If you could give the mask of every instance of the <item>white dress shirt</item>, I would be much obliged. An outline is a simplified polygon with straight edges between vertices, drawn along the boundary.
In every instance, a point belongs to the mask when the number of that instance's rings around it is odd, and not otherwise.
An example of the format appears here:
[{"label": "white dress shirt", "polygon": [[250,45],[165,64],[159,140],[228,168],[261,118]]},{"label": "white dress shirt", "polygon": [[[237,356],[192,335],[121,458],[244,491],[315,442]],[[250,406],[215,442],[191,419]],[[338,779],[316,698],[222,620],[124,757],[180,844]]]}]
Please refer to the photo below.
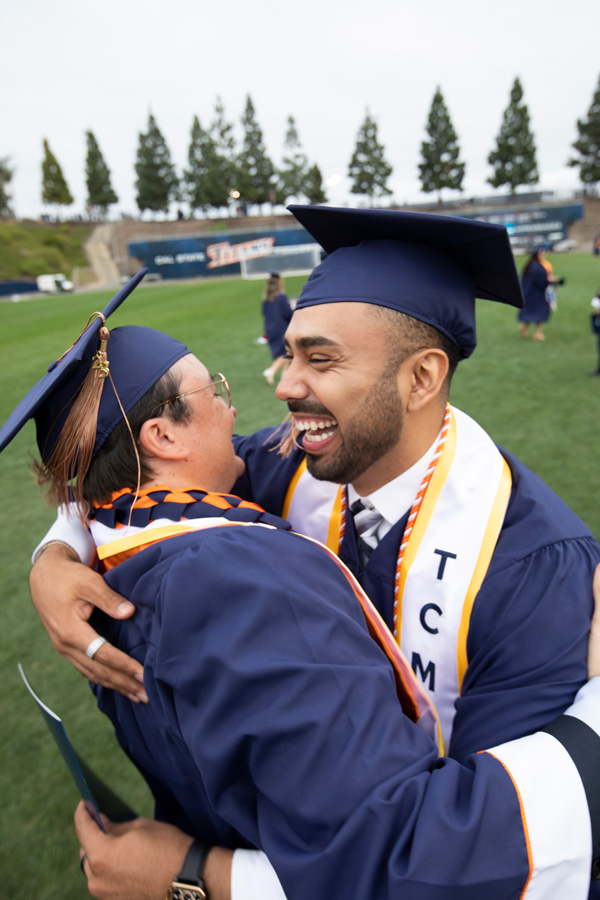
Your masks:
[{"label": "white dress shirt", "polygon": [[348,485],[348,509],[359,498],[364,504],[377,510],[382,517],[382,521],[377,530],[377,537],[380,541],[387,533],[411,508],[436,449],[439,439],[439,433],[435,440],[423,456],[409,469],[369,495],[360,496],[352,485]]}]

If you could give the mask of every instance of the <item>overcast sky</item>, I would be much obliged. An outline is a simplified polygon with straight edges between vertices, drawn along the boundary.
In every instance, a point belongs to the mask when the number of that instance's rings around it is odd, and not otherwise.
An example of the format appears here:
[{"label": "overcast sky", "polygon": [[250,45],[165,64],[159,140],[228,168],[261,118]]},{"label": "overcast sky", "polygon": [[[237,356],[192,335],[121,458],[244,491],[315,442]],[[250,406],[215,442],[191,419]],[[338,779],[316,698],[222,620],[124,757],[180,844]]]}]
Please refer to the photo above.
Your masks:
[{"label": "overcast sky", "polygon": [[379,124],[379,136],[394,171],[389,183],[397,202],[422,202],[417,169],[426,120],[436,86],[440,86],[457,132],[466,169],[464,188],[467,196],[494,193],[485,180],[491,174],[485,158],[494,145],[515,76],[521,79],[536,141],[542,188],[563,193],[578,186],[577,171],[566,167],[578,119],[586,116],[600,73],[599,33],[600,5],[594,0],[503,0],[498,4],[479,0],[343,0],[287,0],[225,0],[221,3],[186,0],[76,0],[5,0],[0,11],[1,58],[0,100],[1,118],[0,157],[9,156],[16,170],[12,187],[17,216],[40,216],[42,141],[47,138],[75,198],[72,214],[85,212],[85,129],[93,129],[120,199],[116,212],[136,214],[134,164],[139,132],[146,130],[149,110],[153,112],[179,171],[185,163],[193,115],[206,127],[212,120],[216,96],[221,95],[228,119],[236,123],[237,135],[247,93],[252,97],[270,156],[279,164],[288,115],[293,115],[306,153],[321,169],[324,179],[341,180],[327,191],[332,204],[358,204],[362,199],[349,194],[348,164],[367,106]]}]

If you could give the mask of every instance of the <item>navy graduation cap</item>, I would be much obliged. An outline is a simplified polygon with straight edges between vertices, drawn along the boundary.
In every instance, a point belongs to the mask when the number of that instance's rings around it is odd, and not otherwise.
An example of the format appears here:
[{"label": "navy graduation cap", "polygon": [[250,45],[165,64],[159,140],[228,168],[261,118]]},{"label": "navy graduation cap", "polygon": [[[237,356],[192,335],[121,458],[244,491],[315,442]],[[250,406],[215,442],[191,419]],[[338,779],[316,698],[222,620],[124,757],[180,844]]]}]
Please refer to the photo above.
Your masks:
[{"label": "navy graduation cap", "polygon": [[388,210],[343,209],[328,207],[291,205],[287,208],[329,254],[313,272],[302,290],[296,309],[325,303],[354,301],[370,303],[395,309],[432,326],[447,336],[458,348],[463,358],[469,357],[476,345],[475,320],[475,297],[486,299],[522,307],[521,287],[505,226],[452,216]]},{"label": "navy graduation cap", "polygon": [[[96,429],[92,455],[97,451],[120,420],[135,404],[177,360],[190,352],[186,346],[165,334],[146,327],[122,326],[109,332],[104,323],[143,279],[148,269],[142,269],[113,297],[102,312],[97,314],[62,357],[51,363],[46,374],[27,394],[0,429],[0,452],[8,445],[29,419],[35,418],[38,445],[44,466],[48,463],[67,419],[88,377],[100,379],[98,391],[100,395],[96,418],[89,416],[91,428]],[[76,475],[76,464],[71,470],[71,475]]]}]

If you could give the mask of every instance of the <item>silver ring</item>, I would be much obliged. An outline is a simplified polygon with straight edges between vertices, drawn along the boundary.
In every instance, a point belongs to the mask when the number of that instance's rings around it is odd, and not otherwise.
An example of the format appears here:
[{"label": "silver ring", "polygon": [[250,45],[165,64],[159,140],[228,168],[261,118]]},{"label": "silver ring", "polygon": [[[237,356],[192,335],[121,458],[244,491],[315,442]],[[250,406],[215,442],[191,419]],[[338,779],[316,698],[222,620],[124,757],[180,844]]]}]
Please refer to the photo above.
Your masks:
[{"label": "silver ring", "polygon": [[88,658],[93,659],[95,655],[103,644],[106,643],[106,639],[99,636],[92,641],[87,648],[85,652]]},{"label": "silver ring", "polygon": [[84,852],[84,854],[80,860],[80,868],[85,877],[85,874],[84,867],[87,860],[87,856]]}]

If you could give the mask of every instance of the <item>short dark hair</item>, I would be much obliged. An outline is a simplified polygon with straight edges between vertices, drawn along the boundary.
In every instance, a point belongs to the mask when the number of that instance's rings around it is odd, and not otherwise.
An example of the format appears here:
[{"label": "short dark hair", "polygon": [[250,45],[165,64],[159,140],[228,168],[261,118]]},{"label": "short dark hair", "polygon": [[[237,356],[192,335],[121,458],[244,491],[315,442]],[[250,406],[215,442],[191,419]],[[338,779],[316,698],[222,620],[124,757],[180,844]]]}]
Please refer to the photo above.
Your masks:
[{"label": "short dark hair", "polygon": [[442,350],[448,358],[449,368],[445,383],[448,392],[452,377],[461,358],[460,352],[457,346],[445,335],[432,326],[397,310],[377,305],[370,306],[380,318],[385,319],[386,324],[390,331],[390,338],[388,345],[387,370],[395,373],[403,361],[412,354],[424,349],[433,348]]},{"label": "short dark hair", "polygon": [[[139,443],[139,434],[144,423],[151,418],[165,416],[176,422],[186,421],[191,416],[191,408],[184,398],[173,399],[180,391],[182,376],[177,377],[171,369],[164,374],[128,412],[127,417],[131,433],[124,418],[115,427],[92,460],[83,485],[83,495],[86,502],[96,506],[107,501],[114,492],[126,488],[135,488],[138,482],[138,474],[142,484],[152,476],[152,468]],[[137,457],[132,439],[132,433],[139,456],[139,471]]]}]

